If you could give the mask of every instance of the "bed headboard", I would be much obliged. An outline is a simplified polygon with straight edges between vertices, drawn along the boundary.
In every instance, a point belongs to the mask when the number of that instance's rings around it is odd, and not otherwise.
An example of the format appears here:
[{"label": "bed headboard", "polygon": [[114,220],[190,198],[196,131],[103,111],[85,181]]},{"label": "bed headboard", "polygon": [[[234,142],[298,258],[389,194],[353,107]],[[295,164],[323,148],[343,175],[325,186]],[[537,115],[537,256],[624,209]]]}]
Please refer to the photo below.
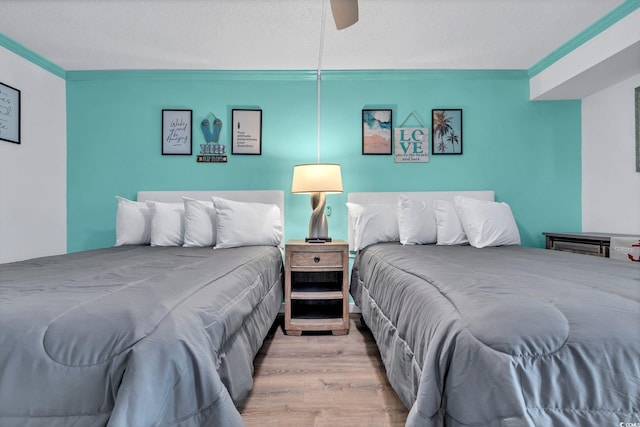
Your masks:
[{"label": "bed headboard", "polygon": [[[425,201],[446,200],[453,202],[455,196],[457,195],[481,200],[494,201],[495,197],[494,191],[430,191],[428,192],[360,192],[348,193],[347,198],[348,202],[356,203],[366,205],[397,205],[400,194],[415,200]],[[354,246],[354,235],[351,218],[347,217],[348,233],[348,240],[350,251]]]},{"label": "bed headboard", "polygon": [[182,197],[188,197],[193,199],[211,201],[211,197],[214,196],[240,202],[254,202],[271,204],[275,204],[279,207],[281,220],[284,230],[284,192],[280,190],[239,190],[235,191],[139,191],[137,194],[137,201],[154,201],[170,203],[183,201]]}]

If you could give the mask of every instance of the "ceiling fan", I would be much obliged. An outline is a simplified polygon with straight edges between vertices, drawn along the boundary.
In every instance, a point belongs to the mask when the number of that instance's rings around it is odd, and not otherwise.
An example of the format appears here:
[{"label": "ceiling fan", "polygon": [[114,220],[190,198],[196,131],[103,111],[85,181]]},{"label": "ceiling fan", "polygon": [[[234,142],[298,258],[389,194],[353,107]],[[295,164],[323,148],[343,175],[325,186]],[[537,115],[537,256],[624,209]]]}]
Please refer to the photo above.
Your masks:
[{"label": "ceiling fan", "polygon": [[337,30],[341,30],[350,26],[358,22],[358,0],[330,0],[331,9]]}]

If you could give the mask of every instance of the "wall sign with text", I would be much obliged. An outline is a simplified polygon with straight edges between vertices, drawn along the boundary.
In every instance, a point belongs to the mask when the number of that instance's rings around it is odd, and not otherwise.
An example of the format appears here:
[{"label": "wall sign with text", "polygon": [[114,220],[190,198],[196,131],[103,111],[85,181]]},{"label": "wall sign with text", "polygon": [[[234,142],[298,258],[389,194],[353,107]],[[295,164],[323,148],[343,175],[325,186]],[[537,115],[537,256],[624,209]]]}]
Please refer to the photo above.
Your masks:
[{"label": "wall sign with text", "polygon": [[429,128],[419,128],[394,128],[394,162],[429,162]]},{"label": "wall sign with text", "polygon": [[261,155],[262,121],[262,110],[236,109],[232,109],[232,154],[257,155]]},{"label": "wall sign with text", "polygon": [[192,155],[192,110],[178,110],[162,109],[162,155]]},{"label": "wall sign with text", "polygon": [[10,86],[0,83],[0,140],[8,141],[13,143],[20,144],[20,99],[21,91]]},{"label": "wall sign with text", "polygon": [[195,160],[199,163],[227,163],[226,147],[219,143],[220,135],[222,128],[222,122],[215,114],[211,113],[201,121],[201,130],[206,144],[200,144],[200,153]]}]

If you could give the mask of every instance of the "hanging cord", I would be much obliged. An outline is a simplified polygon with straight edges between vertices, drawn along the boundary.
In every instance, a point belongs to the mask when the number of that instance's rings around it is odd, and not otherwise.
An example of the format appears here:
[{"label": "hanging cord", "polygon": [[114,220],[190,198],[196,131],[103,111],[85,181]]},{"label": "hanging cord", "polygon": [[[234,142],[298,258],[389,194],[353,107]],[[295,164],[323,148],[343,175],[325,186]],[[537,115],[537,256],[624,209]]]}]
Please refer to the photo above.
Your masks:
[{"label": "hanging cord", "polygon": [[321,78],[322,62],[324,39],[325,32],[326,10],[326,0],[322,0],[322,7],[321,30],[320,38],[318,62],[317,73],[317,143],[316,148],[317,154],[317,163],[320,163],[321,127]]}]

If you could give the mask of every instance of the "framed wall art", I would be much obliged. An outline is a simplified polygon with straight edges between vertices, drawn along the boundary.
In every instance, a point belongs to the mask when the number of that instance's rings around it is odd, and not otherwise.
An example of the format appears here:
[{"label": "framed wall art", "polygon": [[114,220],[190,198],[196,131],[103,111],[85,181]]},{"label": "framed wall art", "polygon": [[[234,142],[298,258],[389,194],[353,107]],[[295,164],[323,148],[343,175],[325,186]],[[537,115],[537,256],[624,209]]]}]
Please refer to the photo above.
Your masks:
[{"label": "framed wall art", "polygon": [[262,110],[240,109],[232,109],[232,146],[231,153],[243,155],[261,155]]},{"label": "framed wall art", "polygon": [[0,83],[0,139],[9,142],[19,144],[21,143],[21,138],[20,131],[21,127],[20,122],[20,113],[21,91],[10,86]]},{"label": "framed wall art", "polygon": [[184,110],[162,109],[162,155],[192,155],[192,110]]},{"label": "framed wall art", "polygon": [[636,88],[636,172],[640,172],[640,86]]},{"label": "framed wall art", "polygon": [[463,152],[463,144],[462,109],[432,109],[432,155],[444,155],[448,154],[461,155]]},{"label": "framed wall art", "polygon": [[392,109],[364,109],[362,112],[362,154],[367,155],[371,154],[378,155],[392,155]]}]

